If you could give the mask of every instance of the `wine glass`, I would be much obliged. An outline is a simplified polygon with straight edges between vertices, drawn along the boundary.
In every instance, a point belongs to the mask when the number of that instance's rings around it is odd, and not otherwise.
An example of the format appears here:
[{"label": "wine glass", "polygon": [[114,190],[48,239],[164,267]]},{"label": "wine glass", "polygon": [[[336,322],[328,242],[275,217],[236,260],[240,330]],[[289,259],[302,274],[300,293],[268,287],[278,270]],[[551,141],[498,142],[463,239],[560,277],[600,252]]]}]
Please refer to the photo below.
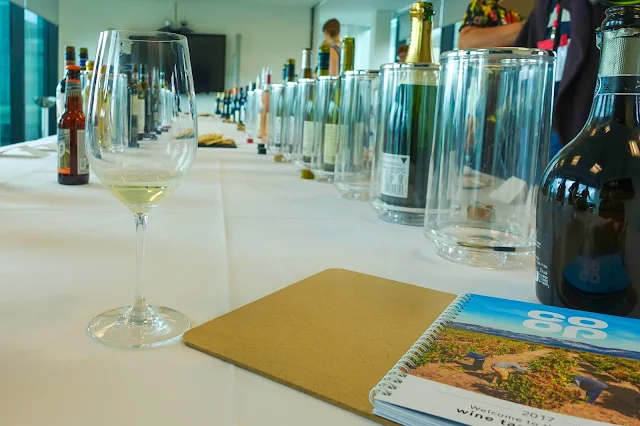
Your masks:
[{"label": "wine glass", "polygon": [[[133,305],[104,312],[91,321],[87,329],[91,337],[109,346],[132,348],[153,347],[177,341],[190,326],[190,322],[184,314],[169,308],[150,305],[147,301],[147,288],[143,279],[147,215],[158,203],[175,190],[191,166],[197,149],[197,118],[193,80],[188,46],[186,37],[171,33],[111,30],[100,33],[95,68],[104,72],[92,81],[87,117],[86,151],[93,172],[107,189],[132,212],[135,220],[137,241],[136,260],[135,299]],[[133,70],[138,70],[137,80]]]}]

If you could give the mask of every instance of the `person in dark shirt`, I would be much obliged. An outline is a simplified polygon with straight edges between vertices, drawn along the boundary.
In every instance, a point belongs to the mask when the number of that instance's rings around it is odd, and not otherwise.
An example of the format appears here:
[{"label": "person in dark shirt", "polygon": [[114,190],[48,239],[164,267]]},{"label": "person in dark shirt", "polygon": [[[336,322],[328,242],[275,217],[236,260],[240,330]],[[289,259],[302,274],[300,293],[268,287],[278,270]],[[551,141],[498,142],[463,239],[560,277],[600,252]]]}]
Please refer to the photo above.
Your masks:
[{"label": "person in dark shirt", "polygon": [[556,51],[556,86],[553,116],[553,131],[550,155],[554,155],[577,135],[584,125],[590,113],[597,77],[600,53],[596,45],[596,30],[604,20],[605,4],[596,0],[537,0],[532,11],[515,42],[515,46],[552,50]]},{"label": "person in dark shirt", "polygon": [[500,5],[501,0],[472,0],[468,6],[467,10],[463,18],[463,24],[461,28],[458,43],[459,49],[480,48],[486,48],[504,46],[512,46],[522,27],[523,18],[517,12],[506,9]]}]

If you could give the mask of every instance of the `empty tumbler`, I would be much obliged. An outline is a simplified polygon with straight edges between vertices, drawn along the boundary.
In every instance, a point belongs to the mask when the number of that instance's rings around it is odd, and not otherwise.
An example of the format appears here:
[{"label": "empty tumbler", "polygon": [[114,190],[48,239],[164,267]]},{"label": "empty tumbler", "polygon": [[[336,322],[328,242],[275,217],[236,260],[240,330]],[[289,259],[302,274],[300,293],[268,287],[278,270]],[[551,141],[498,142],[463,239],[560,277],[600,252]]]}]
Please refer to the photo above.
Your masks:
[{"label": "empty tumbler", "polygon": [[375,163],[373,171],[370,200],[379,217],[386,221],[407,225],[422,226],[424,222],[427,186],[429,175],[429,162],[432,148],[439,65],[430,63],[406,63],[402,64],[388,64],[382,67],[380,77],[379,113],[376,136]]},{"label": "empty tumbler", "polygon": [[376,119],[376,111],[379,81],[379,71],[347,71],[342,78],[341,85],[342,97],[339,117],[338,136],[338,151],[336,157],[334,184],[342,197],[351,200],[367,200],[371,182],[373,155],[373,149],[375,145]]},{"label": "empty tumbler", "polygon": [[284,87],[282,128],[282,161],[291,161],[292,157],[295,134],[295,108],[296,96],[297,82],[287,82]]},{"label": "empty tumbler", "polygon": [[296,93],[294,135],[293,140],[294,144],[293,148],[295,165],[300,169],[305,169],[310,170],[311,166],[311,159],[313,151],[313,146],[315,134],[314,107],[315,79],[303,78],[298,81],[298,87]]},{"label": "empty tumbler", "polygon": [[535,49],[497,48],[498,49],[452,51],[442,54],[435,135],[430,170],[424,232],[435,244],[440,255],[455,262],[489,268],[519,267],[535,252],[535,202],[539,179],[549,160],[555,58],[552,52]]},{"label": "empty tumbler", "polygon": [[268,117],[268,127],[269,131],[267,137],[267,147],[272,154],[280,154],[282,150],[283,119],[284,105],[284,88],[283,84],[271,84],[270,91],[271,89],[269,100],[270,103]]}]

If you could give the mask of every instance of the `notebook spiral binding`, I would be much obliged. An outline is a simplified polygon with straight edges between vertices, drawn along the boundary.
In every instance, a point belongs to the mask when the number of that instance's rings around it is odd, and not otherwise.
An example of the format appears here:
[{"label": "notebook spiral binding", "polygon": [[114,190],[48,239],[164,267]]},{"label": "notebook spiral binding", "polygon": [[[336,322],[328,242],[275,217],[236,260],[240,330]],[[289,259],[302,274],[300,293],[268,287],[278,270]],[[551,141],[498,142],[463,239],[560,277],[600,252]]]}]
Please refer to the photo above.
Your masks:
[{"label": "notebook spiral binding", "polygon": [[416,366],[416,364],[424,355],[429,348],[450,323],[457,317],[474,295],[468,294],[460,294],[424,333],[405,355],[404,355],[369,394],[369,399],[373,406],[375,395],[380,394],[388,396],[392,393],[407,375],[408,371]]}]

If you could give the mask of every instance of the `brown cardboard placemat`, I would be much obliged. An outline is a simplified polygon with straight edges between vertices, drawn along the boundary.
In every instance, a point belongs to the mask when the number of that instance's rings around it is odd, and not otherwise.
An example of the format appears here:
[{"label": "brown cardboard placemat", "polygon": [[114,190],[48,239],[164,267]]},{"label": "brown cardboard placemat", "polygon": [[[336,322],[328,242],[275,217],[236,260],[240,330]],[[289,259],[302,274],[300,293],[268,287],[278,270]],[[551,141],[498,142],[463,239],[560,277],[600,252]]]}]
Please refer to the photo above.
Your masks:
[{"label": "brown cardboard placemat", "polygon": [[454,295],[346,270],[330,269],[317,274],[188,331],[184,336],[184,342],[191,347],[370,419],[382,424],[394,424],[372,414],[368,397],[370,391],[395,364],[454,299]]}]

